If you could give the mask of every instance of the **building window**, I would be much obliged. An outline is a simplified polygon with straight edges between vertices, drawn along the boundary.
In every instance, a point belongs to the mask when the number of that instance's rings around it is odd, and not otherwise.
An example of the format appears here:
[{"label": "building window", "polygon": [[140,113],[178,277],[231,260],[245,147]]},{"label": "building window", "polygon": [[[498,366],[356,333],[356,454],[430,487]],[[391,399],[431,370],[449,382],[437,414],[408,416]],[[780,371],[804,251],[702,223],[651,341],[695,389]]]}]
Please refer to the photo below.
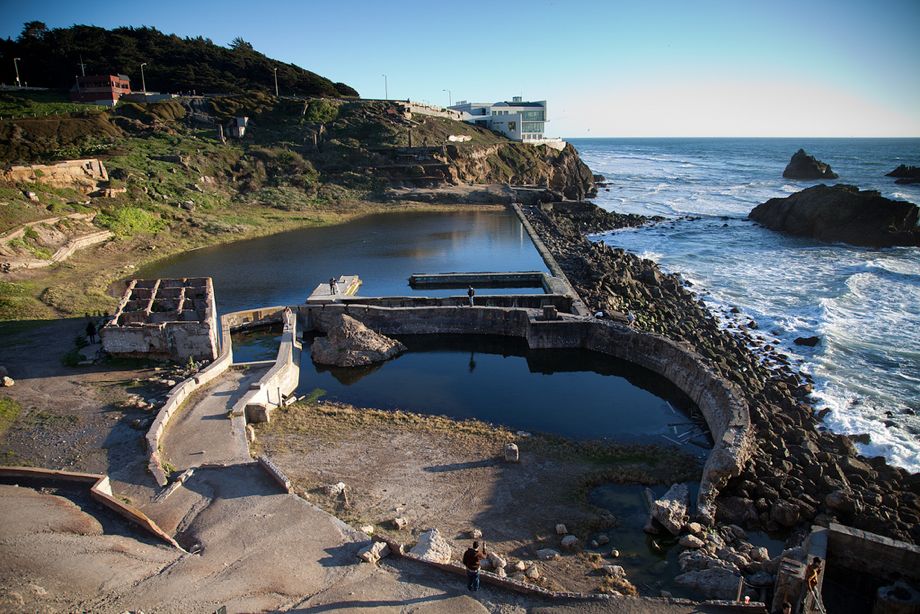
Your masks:
[{"label": "building window", "polygon": [[543,122],[532,122],[524,121],[522,130],[529,132],[537,133],[542,132],[543,128]]}]

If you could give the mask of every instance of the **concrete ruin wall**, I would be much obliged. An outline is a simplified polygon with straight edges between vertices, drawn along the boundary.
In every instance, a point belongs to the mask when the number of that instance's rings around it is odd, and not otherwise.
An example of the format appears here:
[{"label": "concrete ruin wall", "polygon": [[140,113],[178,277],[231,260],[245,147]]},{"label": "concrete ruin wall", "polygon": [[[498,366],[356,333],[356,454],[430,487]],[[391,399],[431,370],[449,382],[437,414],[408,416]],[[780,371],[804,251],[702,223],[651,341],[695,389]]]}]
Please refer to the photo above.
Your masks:
[{"label": "concrete ruin wall", "polygon": [[893,572],[915,582],[920,582],[920,547],[900,541],[831,522],[827,530],[827,552],[825,558],[829,565],[838,565],[862,573],[866,573],[890,580]]},{"label": "concrete ruin wall", "polygon": [[77,159],[46,165],[37,165],[13,166],[2,172],[2,181],[16,183],[38,183],[58,188],[74,188],[88,193],[97,189],[98,183],[109,179],[107,172],[102,162],[97,159]]},{"label": "concrete ruin wall", "polygon": [[146,439],[148,451],[148,468],[159,485],[164,486],[168,480],[160,459],[160,441],[172,416],[179,410],[191,394],[223,374],[233,363],[232,343],[230,339],[231,329],[230,321],[226,316],[221,319],[223,341],[220,355],[207,367],[193,376],[181,382],[171,389],[167,396],[164,404],[158,412],[146,435]]},{"label": "concrete ruin wall", "polygon": [[211,278],[184,278],[177,279],[131,280],[112,321],[104,327],[100,333],[104,349],[111,354],[125,356],[151,356],[183,362],[189,358],[213,360],[218,356],[216,309]]},{"label": "concrete ruin wall", "polygon": [[[551,305],[561,312],[568,313],[572,310],[572,298],[562,294],[525,294],[489,295],[475,295],[475,305],[480,306],[530,309],[540,309],[545,305]],[[469,305],[469,299],[467,294],[457,296],[441,297],[338,297],[335,302],[350,306],[403,307],[465,307]]]},{"label": "concrete ruin wall", "polygon": [[553,321],[540,321],[538,312],[519,309],[476,307],[459,308],[449,307],[401,308],[396,309],[328,304],[323,306],[301,305],[299,309],[304,328],[326,331],[343,312],[384,335],[417,334],[490,334],[525,338],[531,348],[583,348],[623,359],[647,368],[671,381],[696,403],[705,417],[715,443],[704,467],[697,504],[697,513],[701,520],[710,523],[714,521],[716,495],[730,478],[738,475],[754,449],[748,408],[735,388],[707,367],[699,356],[687,348],[660,336],[641,332],[603,320],[569,317]]},{"label": "concrete ruin wall", "polygon": [[233,406],[232,413],[234,418],[242,416],[246,422],[266,422],[270,420],[271,410],[282,405],[285,397],[294,391],[299,383],[300,367],[299,363],[300,347],[296,340],[297,316],[292,310],[286,309],[282,312],[283,330],[275,363],[264,376],[252,384],[250,390]]}]

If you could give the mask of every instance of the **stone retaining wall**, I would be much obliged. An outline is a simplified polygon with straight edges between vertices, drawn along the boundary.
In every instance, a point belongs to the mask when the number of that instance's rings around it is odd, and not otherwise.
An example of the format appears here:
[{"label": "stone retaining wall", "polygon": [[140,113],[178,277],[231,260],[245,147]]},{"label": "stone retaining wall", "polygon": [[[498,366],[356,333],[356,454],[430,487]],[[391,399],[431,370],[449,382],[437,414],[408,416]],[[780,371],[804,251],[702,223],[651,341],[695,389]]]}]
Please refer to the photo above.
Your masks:
[{"label": "stone retaining wall", "polygon": [[302,305],[298,307],[304,329],[326,331],[343,312],[384,335],[417,334],[489,334],[524,338],[532,348],[581,348],[617,357],[640,365],[670,380],[696,403],[704,415],[714,440],[714,446],[704,467],[697,504],[697,513],[701,521],[711,524],[714,520],[714,502],[719,491],[731,477],[738,475],[752,452],[753,444],[748,407],[734,386],[709,369],[698,355],[688,348],[660,336],[641,332],[609,321],[570,316],[551,321],[540,320],[540,312],[532,310],[484,307],[445,307],[389,308],[329,304],[324,306]]}]

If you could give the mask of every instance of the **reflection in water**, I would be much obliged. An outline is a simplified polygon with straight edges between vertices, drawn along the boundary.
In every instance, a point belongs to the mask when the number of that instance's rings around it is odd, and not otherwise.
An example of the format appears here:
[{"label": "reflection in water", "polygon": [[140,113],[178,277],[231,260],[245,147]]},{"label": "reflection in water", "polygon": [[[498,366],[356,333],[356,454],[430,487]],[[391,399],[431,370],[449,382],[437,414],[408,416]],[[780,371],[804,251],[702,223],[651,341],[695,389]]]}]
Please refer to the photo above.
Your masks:
[{"label": "reflection in water", "polygon": [[234,363],[251,362],[269,360],[273,360],[277,358],[283,328],[279,325],[231,334]]},{"label": "reflection in water", "polygon": [[[327,398],[360,406],[413,411],[463,419],[474,418],[516,429],[557,434],[582,439],[607,438],[623,441],[639,441],[666,444],[675,433],[675,424],[685,424],[695,407],[685,395],[667,380],[639,366],[599,354],[580,350],[530,350],[523,340],[492,336],[422,335],[398,337],[409,348],[407,354],[370,368],[319,368],[305,355],[301,363],[300,395],[319,387],[328,391]],[[688,451],[704,454],[705,450],[693,448]],[[310,340],[305,338],[305,353]]]},{"label": "reflection in water", "polygon": [[[358,274],[364,282],[360,290],[362,296],[412,295],[423,296],[447,296],[460,294],[456,289],[424,289],[416,292],[408,286],[408,277],[415,273],[547,270],[529,238],[522,234],[522,225],[513,213],[501,210],[485,210],[476,212],[436,213],[396,213],[373,215],[340,225],[292,231],[266,237],[195,250],[152,265],[139,272],[139,277],[170,277],[211,276],[214,280],[215,296],[220,313],[269,305],[293,305],[302,303],[317,284],[339,274]],[[483,290],[482,294],[508,294],[506,289]],[[513,293],[534,293],[535,289],[517,290]]]}]

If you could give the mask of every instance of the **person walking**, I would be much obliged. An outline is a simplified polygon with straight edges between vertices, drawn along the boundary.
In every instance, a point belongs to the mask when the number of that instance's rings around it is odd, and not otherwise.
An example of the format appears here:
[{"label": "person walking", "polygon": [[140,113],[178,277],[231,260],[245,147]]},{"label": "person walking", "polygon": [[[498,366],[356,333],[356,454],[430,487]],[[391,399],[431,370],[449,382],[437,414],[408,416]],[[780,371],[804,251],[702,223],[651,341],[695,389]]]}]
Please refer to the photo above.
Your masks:
[{"label": "person walking", "polygon": [[485,545],[480,550],[480,542],[474,541],[471,547],[465,551],[462,560],[467,570],[468,590],[473,591],[479,591],[480,579],[481,561],[486,558]]},{"label": "person walking", "polygon": [[469,303],[471,307],[474,305],[474,301],[475,291],[473,287],[469,285],[467,294],[469,298]]},{"label": "person walking", "polygon": [[331,277],[329,280],[330,291],[332,295],[335,295],[337,291],[336,282],[335,278]]}]

